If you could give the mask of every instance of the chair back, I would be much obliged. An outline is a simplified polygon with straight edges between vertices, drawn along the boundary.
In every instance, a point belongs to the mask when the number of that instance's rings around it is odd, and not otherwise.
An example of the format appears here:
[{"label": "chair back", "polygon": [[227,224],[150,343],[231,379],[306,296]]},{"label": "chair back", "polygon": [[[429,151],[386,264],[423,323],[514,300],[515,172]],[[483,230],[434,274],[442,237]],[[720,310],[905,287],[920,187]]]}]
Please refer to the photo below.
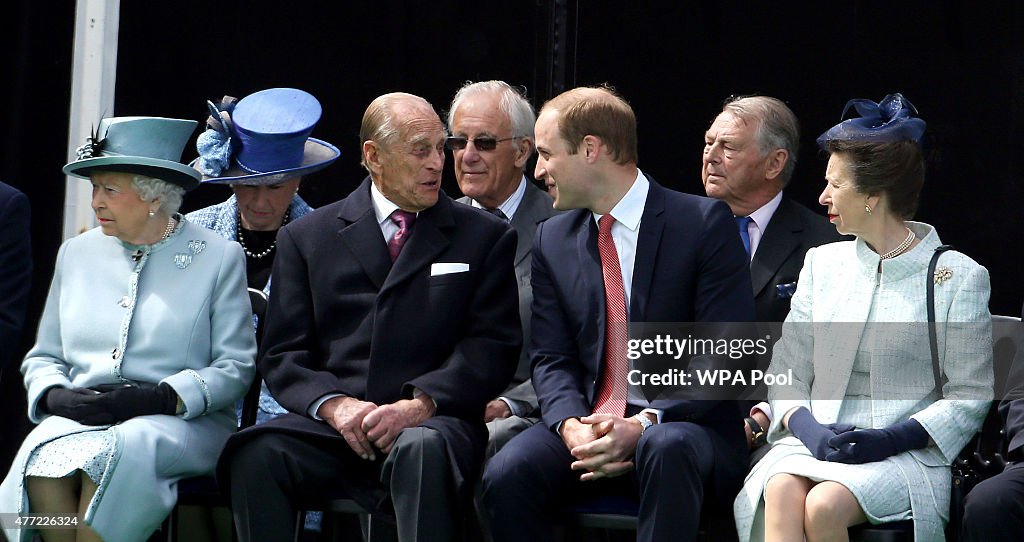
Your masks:
[{"label": "chair back", "polygon": [[[243,400],[241,418],[238,426],[243,429],[255,425],[259,403],[259,397],[263,380],[258,371]],[[263,325],[268,305],[268,296],[261,290],[249,287],[248,292],[253,315],[257,345],[259,348],[262,338]]]}]

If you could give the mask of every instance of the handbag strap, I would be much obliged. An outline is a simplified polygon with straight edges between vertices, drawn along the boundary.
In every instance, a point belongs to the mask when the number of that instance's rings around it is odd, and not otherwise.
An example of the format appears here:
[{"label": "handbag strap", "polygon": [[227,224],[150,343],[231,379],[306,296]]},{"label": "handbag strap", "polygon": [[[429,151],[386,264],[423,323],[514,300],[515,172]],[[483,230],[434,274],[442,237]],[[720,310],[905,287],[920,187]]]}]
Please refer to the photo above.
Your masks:
[{"label": "handbag strap", "polygon": [[942,392],[941,374],[938,355],[936,323],[934,292],[934,287],[935,283],[934,276],[938,260],[941,254],[946,251],[955,249],[952,245],[941,245],[935,249],[931,258],[926,276],[927,284],[927,311],[929,340],[935,385],[941,396]]}]

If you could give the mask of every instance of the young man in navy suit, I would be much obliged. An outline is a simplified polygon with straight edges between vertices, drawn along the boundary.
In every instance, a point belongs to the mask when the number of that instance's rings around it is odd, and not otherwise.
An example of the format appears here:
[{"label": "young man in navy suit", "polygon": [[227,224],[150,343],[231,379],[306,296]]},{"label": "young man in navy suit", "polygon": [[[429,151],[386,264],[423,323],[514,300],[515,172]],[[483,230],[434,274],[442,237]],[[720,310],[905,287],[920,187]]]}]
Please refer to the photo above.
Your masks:
[{"label": "young man in navy suit", "polygon": [[746,450],[738,407],[731,401],[661,398],[651,401],[627,397],[623,327],[640,322],[746,322],[754,315],[747,260],[728,206],[715,200],[666,190],[637,168],[636,118],[627,102],[605,88],[576,88],[545,103],[535,128],[539,156],[535,176],[553,187],[555,209],[570,210],[539,225],[534,241],[532,279],[534,292],[531,347],[533,380],[540,402],[543,421],[518,435],[490,460],[483,476],[482,503],[494,541],[553,540],[552,527],[566,507],[580,494],[627,493],[639,498],[639,541],[696,540],[702,506],[729,509],[745,472]]}]

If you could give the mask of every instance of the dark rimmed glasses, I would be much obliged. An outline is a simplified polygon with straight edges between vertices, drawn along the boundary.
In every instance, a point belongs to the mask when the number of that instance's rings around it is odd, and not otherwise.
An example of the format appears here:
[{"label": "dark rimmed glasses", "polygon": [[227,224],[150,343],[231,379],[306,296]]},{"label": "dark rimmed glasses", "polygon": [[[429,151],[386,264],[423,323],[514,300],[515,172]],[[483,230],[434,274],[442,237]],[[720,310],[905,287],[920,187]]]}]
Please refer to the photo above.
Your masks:
[{"label": "dark rimmed glasses", "polygon": [[478,151],[491,151],[495,149],[499,143],[510,140],[516,139],[516,136],[498,139],[488,136],[481,136],[470,139],[462,136],[451,136],[446,138],[446,145],[450,150],[455,151],[464,150],[471,141]]}]

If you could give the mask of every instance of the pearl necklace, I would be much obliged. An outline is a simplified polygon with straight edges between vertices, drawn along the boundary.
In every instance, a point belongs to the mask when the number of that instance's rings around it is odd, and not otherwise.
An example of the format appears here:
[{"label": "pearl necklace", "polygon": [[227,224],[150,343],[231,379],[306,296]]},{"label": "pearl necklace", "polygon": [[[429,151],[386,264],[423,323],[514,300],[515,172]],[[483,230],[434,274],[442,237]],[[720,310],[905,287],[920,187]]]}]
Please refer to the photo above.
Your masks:
[{"label": "pearl necklace", "polygon": [[[159,242],[165,240],[170,237],[174,230],[176,223],[174,217],[170,217],[163,233]],[[131,258],[134,262],[138,262],[142,257],[144,252],[142,248],[138,248],[131,254]]]},{"label": "pearl necklace", "polygon": [[169,217],[167,225],[161,238],[161,240],[167,239],[173,232],[176,225],[176,221],[175,221],[174,217]]},{"label": "pearl necklace", "polygon": [[[242,231],[241,221],[241,217],[239,214],[237,222],[236,233],[237,240],[242,247],[246,256],[255,259],[261,259],[272,253],[276,247],[276,237],[268,248],[258,253],[253,253],[246,245]],[[282,222],[281,227],[288,223],[290,216],[290,207],[284,215]]]},{"label": "pearl necklace", "polygon": [[908,228],[907,229],[908,235],[900,244],[890,251],[880,256],[880,260],[884,260],[894,258],[900,255],[906,251],[914,241],[915,237],[914,233]]}]

